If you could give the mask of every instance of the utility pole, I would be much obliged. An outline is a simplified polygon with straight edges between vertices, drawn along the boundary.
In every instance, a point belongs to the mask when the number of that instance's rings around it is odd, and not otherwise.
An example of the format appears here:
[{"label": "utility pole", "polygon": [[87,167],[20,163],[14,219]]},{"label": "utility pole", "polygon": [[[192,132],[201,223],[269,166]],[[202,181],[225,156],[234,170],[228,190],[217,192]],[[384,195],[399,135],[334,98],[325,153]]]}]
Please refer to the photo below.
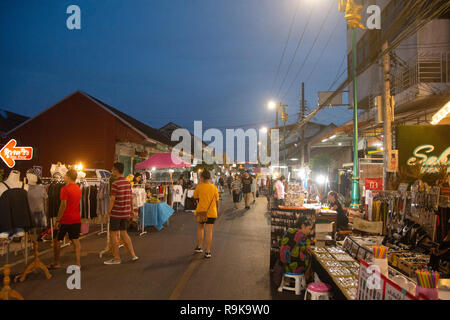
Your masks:
[{"label": "utility pole", "polygon": [[[285,104],[280,103],[282,116],[283,126],[283,143],[284,153],[283,151],[284,157],[284,166],[287,166],[286,157],[287,152],[286,147],[286,123],[288,120],[288,115],[286,111],[286,109],[287,105]],[[286,169],[285,173],[286,179],[287,177],[287,171]]]},{"label": "utility pole", "polygon": [[[383,68],[382,66],[383,89],[383,101],[384,107],[383,118],[383,129],[384,133],[383,142],[383,153],[384,157],[383,176],[383,189],[386,190],[387,188],[387,183],[389,179],[388,166],[389,168],[389,154],[392,149],[392,128],[391,124],[393,112],[391,103],[390,86],[390,60],[389,53],[385,53],[382,59]],[[388,48],[388,43],[387,41],[382,44],[382,51],[385,52]]]},{"label": "utility pole", "polygon": [[277,130],[279,126],[279,122],[278,117],[280,116],[278,116],[281,105],[282,105],[280,101],[280,105],[276,105],[276,116],[275,123],[275,127]]},{"label": "utility pole", "polygon": [[[305,125],[302,126],[301,137],[301,166],[304,167],[305,163],[305,146],[304,142],[305,134]],[[301,120],[303,121],[305,117],[305,106],[304,87],[304,82],[302,82],[302,92],[301,111]]]}]

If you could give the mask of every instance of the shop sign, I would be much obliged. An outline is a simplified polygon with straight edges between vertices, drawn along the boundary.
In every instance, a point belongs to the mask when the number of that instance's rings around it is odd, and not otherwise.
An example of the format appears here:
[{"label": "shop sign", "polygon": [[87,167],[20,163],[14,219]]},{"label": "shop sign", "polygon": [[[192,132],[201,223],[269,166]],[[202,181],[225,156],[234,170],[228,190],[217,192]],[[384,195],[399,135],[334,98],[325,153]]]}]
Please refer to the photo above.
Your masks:
[{"label": "shop sign", "polygon": [[[413,152],[413,156],[409,158],[407,162],[408,166],[414,166],[418,161],[422,166],[422,172],[429,173],[435,173],[439,171],[439,165],[443,164],[448,166],[449,162],[448,158],[450,154],[450,146],[439,155],[433,155],[432,151],[436,150],[434,145],[421,145],[416,148]],[[450,172],[450,167],[448,167],[447,172]]]},{"label": "shop sign", "polygon": [[423,173],[430,174],[438,172],[439,168],[441,164],[447,165],[447,172],[450,172],[450,141],[448,137],[450,136],[450,125],[418,125],[416,126],[399,126],[397,129],[397,147],[399,154],[399,167],[407,168],[417,164],[421,165]]},{"label": "shop sign", "polygon": [[383,189],[383,179],[381,178],[366,178],[365,181],[365,190],[378,191],[384,190]]},{"label": "shop sign", "polygon": [[0,157],[6,164],[10,168],[14,168],[16,160],[31,160],[33,155],[33,147],[16,147],[17,143],[16,139],[11,139],[0,151]]}]

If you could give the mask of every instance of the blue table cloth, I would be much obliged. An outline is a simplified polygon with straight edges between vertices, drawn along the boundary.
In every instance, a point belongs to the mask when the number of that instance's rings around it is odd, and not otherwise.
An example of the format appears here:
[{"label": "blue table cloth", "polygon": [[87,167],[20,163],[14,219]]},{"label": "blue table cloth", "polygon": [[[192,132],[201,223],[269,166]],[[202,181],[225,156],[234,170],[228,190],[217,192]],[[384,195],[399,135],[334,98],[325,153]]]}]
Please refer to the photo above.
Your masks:
[{"label": "blue table cloth", "polygon": [[[166,202],[162,202],[158,203],[147,203],[142,207],[139,208],[139,216],[142,225],[143,220],[145,226],[156,226],[159,232],[162,228],[164,223],[168,222],[170,217],[174,211]],[[142,221],[142,216],[143,212],[145,212],[144,218]]]}]

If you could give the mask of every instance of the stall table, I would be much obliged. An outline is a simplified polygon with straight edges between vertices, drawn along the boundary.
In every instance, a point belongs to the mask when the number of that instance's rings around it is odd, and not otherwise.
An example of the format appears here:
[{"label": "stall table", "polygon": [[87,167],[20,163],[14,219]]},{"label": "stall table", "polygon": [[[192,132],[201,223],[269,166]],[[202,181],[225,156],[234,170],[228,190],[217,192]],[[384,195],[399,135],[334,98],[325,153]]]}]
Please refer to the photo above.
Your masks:
[{"label": "stall table", "polygon": [[[172,208],[165,202],[158,203],[147,203],[142,207],[139,208],[139,215],[140,221],[143,221],[144,226],[156,226],[159,232],[162,228],[164,223],[169,223],[169,218],[174,212],[173,208]],[[144,212],[144,217],[143,215]]]}]

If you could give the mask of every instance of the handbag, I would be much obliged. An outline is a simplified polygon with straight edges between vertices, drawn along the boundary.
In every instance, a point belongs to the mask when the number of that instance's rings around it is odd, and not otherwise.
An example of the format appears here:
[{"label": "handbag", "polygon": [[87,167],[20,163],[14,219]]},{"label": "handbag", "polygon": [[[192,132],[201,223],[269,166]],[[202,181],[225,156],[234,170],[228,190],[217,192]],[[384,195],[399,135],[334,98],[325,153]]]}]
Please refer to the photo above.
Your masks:
[{"label": "handbag", "polygon": [[209,210],[214,199],[214,197],[213,197],[207,210],[205,211],[198,211],[196,217],[197,222],[200,223],[206,223],[208,219],[207,214],[207,213]]}]

